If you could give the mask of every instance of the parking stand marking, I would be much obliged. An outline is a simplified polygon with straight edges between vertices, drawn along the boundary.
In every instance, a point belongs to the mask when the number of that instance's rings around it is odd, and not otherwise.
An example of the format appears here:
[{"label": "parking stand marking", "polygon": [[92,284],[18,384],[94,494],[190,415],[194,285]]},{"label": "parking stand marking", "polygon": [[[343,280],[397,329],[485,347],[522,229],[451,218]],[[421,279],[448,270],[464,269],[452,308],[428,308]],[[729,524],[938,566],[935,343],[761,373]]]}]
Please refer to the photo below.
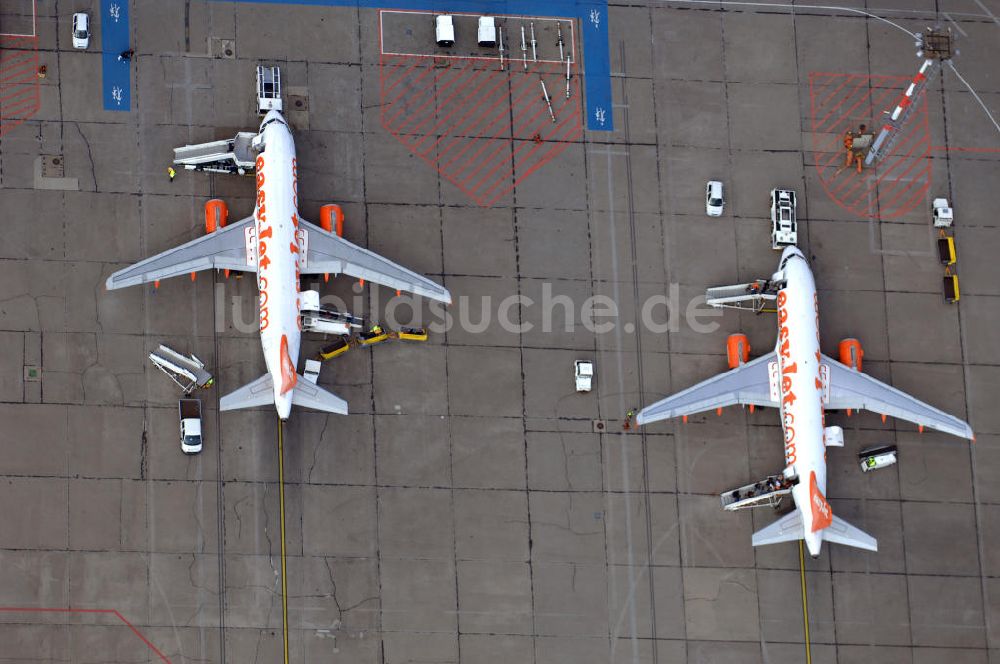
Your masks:
[{"label": "parking stand marking", "polygon": [[130,85],[131,61],[119,59],[119,55],[130,49],[130,33],[128,4],[127,0],[101,0],[102,60],[102,92],[104,111],[131,111]]}]

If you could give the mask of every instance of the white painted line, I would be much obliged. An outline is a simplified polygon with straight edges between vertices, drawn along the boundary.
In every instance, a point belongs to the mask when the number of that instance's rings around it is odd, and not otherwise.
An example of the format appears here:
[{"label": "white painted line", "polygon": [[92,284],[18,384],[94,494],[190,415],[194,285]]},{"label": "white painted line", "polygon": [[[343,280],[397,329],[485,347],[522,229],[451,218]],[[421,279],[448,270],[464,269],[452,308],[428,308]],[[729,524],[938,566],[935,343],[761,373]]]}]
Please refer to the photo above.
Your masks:
[{"label": "white painted line", "polygon": [[979,0],[973,0],[986,14],[996,24],[1000,27],[1000,19],[995,15]]},{"label": "white painted line", "polygon": [[968,37],[968,35],[952,17],[948,12],[942,12],[947,19],[963,37]]}]

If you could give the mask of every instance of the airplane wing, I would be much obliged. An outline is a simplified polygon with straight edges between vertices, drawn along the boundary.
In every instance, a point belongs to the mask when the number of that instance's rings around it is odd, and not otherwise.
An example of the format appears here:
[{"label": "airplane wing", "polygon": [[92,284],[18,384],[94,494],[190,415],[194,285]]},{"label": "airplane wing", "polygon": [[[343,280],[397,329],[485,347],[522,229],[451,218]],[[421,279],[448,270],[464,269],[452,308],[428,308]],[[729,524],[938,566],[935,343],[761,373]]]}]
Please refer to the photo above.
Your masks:
[{"label": "airplane wing", "polygon": [[409,292],[446,303],[451,303],[451,295],[446,288],[375,253],[354,244],[307,221],[300,219],[299,226],[300,232],[305,231],[305,260],[300,267],[301,274],[344,274],[399,290]]},{"label": "airplane wing", "polygon": [[252,216],[233,224],[115,272],[107,279],[106,288],[110,290],[156,281],[167,278],[213,268],[252,272],[256,271],[255,255],[252,262],[248,258],[247,242],[245,229],[253,225],[254,220]]},{"label": "airplane wing", "polygon": [[870,376],[852,369],[825,355],[822,361],[829,366],[829,401],[824,407],[829,410],[864,409],[898,418],[963,438],[973,439],[973,432],[968,423],[923,402]]},{"label": "airplane wing", "polygon": [[643,409],[637,414],[636,423],[641,425],[679,416],[688,415],[736,404],[777,407],[779,403],[772,398],[769,375],[769,362],[776,360],[774,351],[730,371],[717,375]]}]

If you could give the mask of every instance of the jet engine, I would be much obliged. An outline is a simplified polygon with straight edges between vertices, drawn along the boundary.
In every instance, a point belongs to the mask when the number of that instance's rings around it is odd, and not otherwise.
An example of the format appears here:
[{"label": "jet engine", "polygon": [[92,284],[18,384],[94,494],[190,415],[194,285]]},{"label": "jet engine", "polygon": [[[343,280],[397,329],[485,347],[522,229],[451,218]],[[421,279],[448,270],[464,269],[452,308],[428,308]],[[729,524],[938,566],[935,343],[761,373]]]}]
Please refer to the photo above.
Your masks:
[{"label": "jet engine", "polygon": [[336,204],[327,204],[320,207],[320,225],[326,232],[335,232],[338,237],[343,237],[344,214],[342,208]]},{"label": "jet engine", "polygon": [[225,227],[228,219],[228,208],[225,202],[220,199],[211,199],[205,203],[205,225],[206,233],[210,234],[221,228]]},{"label": "jet engine", "polygon": [[728,365],[730,369],[734,369],[744,364],[749,360],[750,348],[747,337],[744,333],[733,334],[728,336],[726,346]]},{"label": "jet engine", "polygon": [[851,368],[860,372],[862,369],[862,360],[864,353],[860,342],[854,338],[849,338],[841,341],[839,345],[839,361],[843,364]]}]

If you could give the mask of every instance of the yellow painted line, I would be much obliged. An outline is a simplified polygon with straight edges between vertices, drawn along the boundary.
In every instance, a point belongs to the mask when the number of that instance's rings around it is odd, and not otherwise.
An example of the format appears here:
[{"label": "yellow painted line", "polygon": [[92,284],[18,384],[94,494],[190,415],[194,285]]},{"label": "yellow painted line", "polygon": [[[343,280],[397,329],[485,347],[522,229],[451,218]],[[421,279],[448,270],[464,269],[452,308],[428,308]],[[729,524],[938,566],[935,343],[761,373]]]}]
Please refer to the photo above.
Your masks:
[{"label": "yellow painted line", "polygon": [[289,659],[288,617],[287,604],[287,585],[286,562],[285,529],[284,475],[283,468],[283,428],[281,419],[277,419],[279,463],[279,500],[280,506],[281,564],[281,590],[283,633],[283,647],[284,663],[289,664]]},{"label": "yellow painted line", "polygon": [[802,605],[805,645],[806,664],[811,664],[811,650],[808,613],[807,591],[804,561],[804,542],[800,538],[799,543],[799,551],[800,573]]}]

